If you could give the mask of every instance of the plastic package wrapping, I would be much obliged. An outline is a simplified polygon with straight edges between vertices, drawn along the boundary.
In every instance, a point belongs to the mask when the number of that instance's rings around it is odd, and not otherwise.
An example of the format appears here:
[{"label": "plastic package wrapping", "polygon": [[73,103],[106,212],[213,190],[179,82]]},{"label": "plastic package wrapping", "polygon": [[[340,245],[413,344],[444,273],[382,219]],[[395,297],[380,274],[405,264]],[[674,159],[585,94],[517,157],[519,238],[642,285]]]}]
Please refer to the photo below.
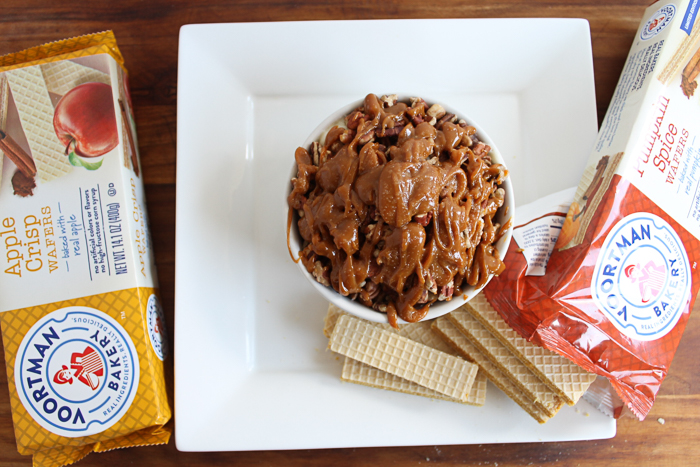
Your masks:
[{"label": "plastic package wrapping", "polygon": [[[508,267],[502,275],[493,279],[485,291],[488,299],[512,327],[527,339],[566,356],[587,370],[607,378],[622,402],[641,420],[648,414],[661,384],[667,374],[697,294],[699,281],[700,239],[700,111],[699,96],[694,93],[700,68],[700,27],[697,20],[697,1],[658,2],[646,10],[587,166],[543,275],[528,272],[528,260],[517,244],[511,244],[505,259]],[[612,395],[597,400],[618,418],[624,411]]]}]

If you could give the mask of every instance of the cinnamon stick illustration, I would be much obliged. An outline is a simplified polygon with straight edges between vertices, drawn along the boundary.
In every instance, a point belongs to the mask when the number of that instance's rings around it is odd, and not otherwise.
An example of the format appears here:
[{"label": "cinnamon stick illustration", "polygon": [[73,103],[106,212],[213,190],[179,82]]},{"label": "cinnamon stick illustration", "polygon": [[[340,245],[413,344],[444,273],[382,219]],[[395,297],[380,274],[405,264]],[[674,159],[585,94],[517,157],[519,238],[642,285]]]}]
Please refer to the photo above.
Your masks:
[{"label": "cinnamon stick illustration", "polygon": [[688,62],[682,73],[682,78],[681,87],[684,95],[689,99],[693,94],[698,85],[696,79],[700,73],[700,47],[698,49]]},{"label": "cinnamon stick illustration", "polygon": [[7,157],[12,160],[19,170],[28,178],[34,178],[37,171],[33,158],[28,154],[7,134],[4,131],[0,130],[0,150],[4,152]]},{"label": "cinnamon stick illustration", "polygon": [[585,203],[579,213],[574,216],[574,221],[585,213],[586,209],[588,206],[588,200],[594,197],[602,184],[608,164],[609,156],[607,155],[599,160],[596,167],[596,172],[590,184],[584,193],[582,199]]},{"label": "cinnamon stick illustration", "polygon": [[137,160],[135,144],[133,140],[132,132],[130,122],[122,99],[118,99],[119,104],[123,120],[124,120],[127,135],[129,143],[129,149],[131,156],[131,160],[134,172],[137,177],[139,177],[139,171],[138,160]]}]

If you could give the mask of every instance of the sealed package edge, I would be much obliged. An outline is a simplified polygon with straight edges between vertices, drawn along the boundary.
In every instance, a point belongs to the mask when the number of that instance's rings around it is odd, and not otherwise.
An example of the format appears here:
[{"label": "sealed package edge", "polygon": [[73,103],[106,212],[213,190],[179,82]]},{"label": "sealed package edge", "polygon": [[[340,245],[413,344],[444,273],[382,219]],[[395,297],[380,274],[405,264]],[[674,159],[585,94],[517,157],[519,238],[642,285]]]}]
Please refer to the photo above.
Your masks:
[{"label": "sealed package edge", "polygon": [[[700,284],[700,169],[700,92],[696,92],[700,69],[700,2],[696,0],[664,0],[649,7],[645,12],[589,160],[546,269],[546,273],[537,275],[528,272],[528,260],[513,242],[507,254],[508,269],[486,288],[487,299],[521,335],[565,356],[587,370],[607,378],[623,402],[641,420],[649,413],[661,383],[665,378],[687,322]],[[615,417],[621,414],[622,405],[616,408]]]},{"label": "sealed package edge", "polygon": [[0,58],[0,317],[13,419],[18,452],[33,455],[34,466],[58,466],[75,462],[89,453],[124,447],[168,443],[171,429],[164,427],[171,416],[166,390],[163,361],[168,355],[167,335],[160,303],[140,169],[134,120],[123,60],[111,31],[50,43]]}]

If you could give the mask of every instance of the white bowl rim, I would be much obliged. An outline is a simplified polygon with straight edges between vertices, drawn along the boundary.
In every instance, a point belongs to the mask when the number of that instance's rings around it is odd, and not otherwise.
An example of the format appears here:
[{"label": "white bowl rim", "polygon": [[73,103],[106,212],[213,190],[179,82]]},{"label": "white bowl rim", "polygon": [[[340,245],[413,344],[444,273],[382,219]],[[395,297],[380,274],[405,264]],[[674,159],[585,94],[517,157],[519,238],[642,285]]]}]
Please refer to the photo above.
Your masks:
[{"label": "white bowl rim", "polygon": [[[293,212],[293,218],[288,237],[290,250],[294,255],[297,265],[307,279],[324,298],[346,312],[363,319],[374,322],[383,323],[389,323],[386,313],[379,312],[340,294],[331,287],[322,285],[308,272],[301,261],[297,260],[301,245],[300,236],[296,227],[297,214]],[[429,312],[421,321],[432,320],[453,311],[466,303],[479,293],[493,279],[493,274],[481,288],[469,286],[463,290],[461,295],[454,297],[448,301],[436,302],[430,306]],[[509,227],[500,238],[496,245],[502,260],[508,250],[512,237],[515,215],[515,203],[511,179],[508,175],[502,185],[506,193],[502,214],[504,218],[510,219]],[[301,147],[308,148],[313,141],[318,141],[319,137],[334,124],[354,110],[362,106],[364,102],[364,98],[346,105],[335,111],[320,123],[306,139]],[[436,100],[422,97],[427,103],[439,103],[447,113],[451,113],[466,121],[475,128],[479,139],[490,146],[493,160],[507,167],[499,151],[493,141],[483,129],[472,119],[466,114]],[[289,180],[297,176],[297,166],[294,160],[290,173]],[[398,94],[398,102],[408,102],[411,96]],[[291,181],[288,188],[285,192],[286,197],[291,191]],[[399,318],[398,323],[407,323]]]}]

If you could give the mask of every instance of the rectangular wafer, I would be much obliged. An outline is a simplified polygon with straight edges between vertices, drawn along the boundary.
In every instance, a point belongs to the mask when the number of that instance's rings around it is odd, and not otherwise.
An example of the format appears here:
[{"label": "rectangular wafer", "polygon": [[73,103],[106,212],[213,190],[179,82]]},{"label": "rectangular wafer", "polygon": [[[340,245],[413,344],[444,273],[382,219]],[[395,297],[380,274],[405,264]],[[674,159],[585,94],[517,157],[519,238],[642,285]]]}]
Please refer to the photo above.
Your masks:
[{"label": "rectangular wafer", "polygon": [[108,74],[92,68],[78,64],[69,60],[47,63],[40,65],[48,91],[59,95],[63,95],[76,86],[89,82],[100,82],[111,86],[111,81]]},{"label": "rectangular wafer", "polygon": [[[346,356],[345,358],[341,379],[348,382],[420,396],[481,406],[485,403],[486,391],[486,377],[482,372],[478,372],[466,401],[462,401],[448,397],[415,383],[357,361]],[[459,355],[431,329],[429,321],[410,324],[402,325],[398,331],[387,324],[375,323],[374,325],[386,330],[396,332],[415,341],[446,353],[454,355]],[[331,303],[324,320],[324,335],[329,338],[339,317],[348,314]]]},{"label": "rectangular wafer", "polygon": [[460,309],[467,311],[518,358],[525,365],[569,405],[574,405],[588,388],[595,379],[596,375],[588,372],[561,355],[546,349],[528,341],[510,327],[500,315],[490,304],[483,294],[478,294]]},{"label": "rectangular wafer", "polygon": [[440,317],[432,323],[432,329],[447,343],[464,358],[473,362],[479,366],[479,373],[484,375],[539,423],[544,423],[552,417],[542,409],[517,386],[473,344],[466,337],[447,317]]},{"label": "rectangular wafer", "polygon": [[6,74],[12,94],[36,167],[39,180],[46,182],[70,173],[73,168],[68,161],[68,157],[64,154],[65,150],[55,133],[53,123],[54,109],[39,65],[7,71]]},{"label": "rectangular wafer", "polygon": [[657,79],[665,85],[668,85],[677,75],[686,64],[697,48],[697,42],[700,37],[700,22],[696,21],[690,33],[678,46],[675,52],[664,66]]},{"label": "rectangular wafer", "polygon": [[504,373],[510,376],[511,381],[533,400],[538,407],[551,417],[561,408],[562,400],[516,357],[508,349],[474,318],[467,312],[456,311],[447,315],[449,320],[486,356]]},{"label": "rectangular wafer", "polygon": [[453,398],[466,401],[478,370],[477,366],[462,359],[431,348],[390,331],[381,329],[365,321],[349,316],[341,316],[334,327],[328,347],[333,351],[393,374]]},{"label": "rectangular wafer", "polygon": [[580,245],[584,239],[589,225],[598,206],[602,200],[624,155],[621,151],[611,156],[604,173],[602,181],[593,198],[586,201],[586,208],[580,219],[580,225],[576,234],[569,245],[570,247]]},{"label": "rectangular wafer", "polygon": [[351,358],[345,357],[341,378],[344,381],[376,388],[390,390],[403,393],[454,402],[464,403],[476,406],[483,406],[486,398],[487,380],[485,373],[478,371],[466,401],[452,398],[407,380],[370,366]]}]

